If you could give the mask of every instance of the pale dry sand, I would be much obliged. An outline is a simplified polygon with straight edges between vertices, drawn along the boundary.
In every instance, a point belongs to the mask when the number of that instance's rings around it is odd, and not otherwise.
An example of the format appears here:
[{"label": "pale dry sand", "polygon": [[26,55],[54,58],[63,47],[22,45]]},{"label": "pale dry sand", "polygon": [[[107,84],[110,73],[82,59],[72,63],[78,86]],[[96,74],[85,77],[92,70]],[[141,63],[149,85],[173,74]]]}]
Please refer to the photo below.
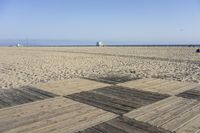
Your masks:
[{"label": "pale dry sand", "polygon": [[195,53],[195,48],[181,47],[101,47],[89,47],[64,47],[57,48],[53,47],[49,48],[43,47],[32,48],[32,47],[27,48],[5,47],[0,47],[0,88],[8,88],[21,86],[26,85],[33,85],[38,83],[72,78],[77,77],[104,77],[108,76],[112,77],[123,76],[128,76],[134,78],[140,78],[149,77],[167,79],[173,80],[195,82],[200,82],[200,54]]}]

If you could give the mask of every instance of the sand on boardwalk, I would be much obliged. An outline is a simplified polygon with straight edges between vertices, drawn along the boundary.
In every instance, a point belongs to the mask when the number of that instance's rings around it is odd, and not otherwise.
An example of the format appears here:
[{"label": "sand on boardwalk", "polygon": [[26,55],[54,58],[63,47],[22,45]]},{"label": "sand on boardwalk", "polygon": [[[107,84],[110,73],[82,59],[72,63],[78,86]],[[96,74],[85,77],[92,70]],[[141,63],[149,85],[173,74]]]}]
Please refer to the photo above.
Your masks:
[{"label": "sand on boardwalk", "polygon": [[195,82],[200,82],[200,54],[195,53],[195,48],[183,47],[101,47],[103,48],[95,47],[22,47],[18,48],[14,47],[0,47],[0,88],[8,88],[17,87],[25,85],[30,85],[51,81],[66,79],[77,77],[95,77],[118,76],[122,75],[129,76],[134,78],[138,78],[149,77],[166,79],[173,80]]}]

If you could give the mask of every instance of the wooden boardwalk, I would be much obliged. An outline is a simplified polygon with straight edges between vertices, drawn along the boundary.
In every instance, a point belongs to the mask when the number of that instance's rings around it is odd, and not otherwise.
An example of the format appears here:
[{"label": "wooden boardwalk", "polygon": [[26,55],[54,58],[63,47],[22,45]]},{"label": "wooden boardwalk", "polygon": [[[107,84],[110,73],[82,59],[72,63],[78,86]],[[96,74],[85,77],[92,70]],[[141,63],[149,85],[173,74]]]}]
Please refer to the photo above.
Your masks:
[{"label": "wooden boardwalk", "polygon": [[117,85],[132,88],[133,88],[145,91],[155,92],[163,94],[176,95],[180,93],[194,88],[200,85],[198,84],[196,84],[184,82],[172,81],[159,79],[155,79],[151,78],[153,79],[143,79],[131,81],[119,84]]},{"label": "wooden boardwalk", "polygon": [[94,90],[81,92],[66,96],[68,98],[84,103],[97,107],[98,107],[105,110],[121,115],[130,111],[137,108],[150,104],[168,97],[168,95],[163,95],[156,93],[147,92],[136,90],[118,86],[108,86],[110,87],[106,87],[97,89]]},{"label": "wooden boardwalk", "polygon": [[154,126],[163,128],[170,131],[174,131],[180,133],[190,132],[193,133],[200,132],[200,102],[196,100],[188,99],[174,96],[158,102],[141,108],[137,110],[132,111],[124,115],[125,116],[131,119],[134,119]]},{"label": "wooden boardwalk", "polygon": [[199,100],[200,102],[200,86],[197,87],[192,89],[179,94],[176,96],[180,96],[186,98]]},{"label": "wooden boardwalk", "polygon": [[71,79],[40,84],[32,87],[28,86],[10,89],[0,89],[0,133],[72,133],[76,132],[83,133],[166,133],[170,132],[185,133],[200,133],[200,85],[191,83],[164,80],[160,79],[141,79],[124,82],[131,79],[114,79],[104,83],[102,80],[76,79]]},{"label": "wooden boardwalk", "polygon": [[118,117],[116,118],[115,118],[106,122],[104,122],[102,123],[87,129],[86,129],[82,131],[77,132],[80,133],[169,133],[171,132],[164,129],[156,127],[148,124],[139,122],[131,119],[129,119],[122,117]]},{"label": "wooden boardwalk", "polygon": [[65,132],[66,133],[75,132],[89,127],[109,120],[117,116],[113,114],[94,107],[83,104],[64,98],[58,97],[59,98],[54,98],[37,102],[30,103],[23,106],[18,106],[10,108],[0,110],[0,132],[9,133],[14,133],[18,132],[23,133],[61,133]]},{"label": "wooden boardwalk", "polygon": [[80,92],[85,91],[91,90],[107,86],[111,86],[109,84],[105,84],[103,83],[90,80],[84,79],[68,79],[70,80],[52,81],[54,82],[44,83],[40,84],[36,86],[36,87],[41,89],[47,91],[54,93],[58,95],[62,95],[62,96]]},{"label": "wooden boardwalk", "polygon": [[45,99],[50,98],[58,96],[52,93],[41,90],[33,87],[25,86],[24,87],[13,89],[0,89],[0,108],[3,108],[17,105],[27,103]]}]

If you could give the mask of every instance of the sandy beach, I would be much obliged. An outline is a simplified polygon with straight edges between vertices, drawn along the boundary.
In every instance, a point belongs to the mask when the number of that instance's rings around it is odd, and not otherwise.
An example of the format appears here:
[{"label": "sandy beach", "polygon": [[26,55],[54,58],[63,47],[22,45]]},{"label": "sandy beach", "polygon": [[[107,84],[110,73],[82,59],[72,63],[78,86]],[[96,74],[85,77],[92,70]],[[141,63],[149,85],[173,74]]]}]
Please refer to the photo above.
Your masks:
[{"label": "sandy beach", "polygon": [[180,81],[184,81],[200,83],[200,54],[194,52],[196,48],[182,47],[18,47],[0,47],[0,88],[13,88],[26,85],[34,85],[40,83],[51,81],[74,78],[77,77],[82,78],[115,77],[119,77],[125,76],[133,78],[156,78]]}]

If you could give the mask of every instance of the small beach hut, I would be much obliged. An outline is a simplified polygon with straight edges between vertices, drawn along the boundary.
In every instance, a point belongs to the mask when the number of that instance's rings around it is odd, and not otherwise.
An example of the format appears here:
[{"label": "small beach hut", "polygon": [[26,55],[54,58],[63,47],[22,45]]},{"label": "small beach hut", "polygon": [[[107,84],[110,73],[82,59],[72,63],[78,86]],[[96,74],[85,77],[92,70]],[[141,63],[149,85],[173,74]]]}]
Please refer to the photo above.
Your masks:
[{"label": "small beach hut", "polygon": [[22,47],[22,45],[18,43],[16,46],[17,47]]},{"label": "small beach hut", "polygon": [[101,42],[97,42],[96,45],[98,47],[104,47],[104,44]]}]

